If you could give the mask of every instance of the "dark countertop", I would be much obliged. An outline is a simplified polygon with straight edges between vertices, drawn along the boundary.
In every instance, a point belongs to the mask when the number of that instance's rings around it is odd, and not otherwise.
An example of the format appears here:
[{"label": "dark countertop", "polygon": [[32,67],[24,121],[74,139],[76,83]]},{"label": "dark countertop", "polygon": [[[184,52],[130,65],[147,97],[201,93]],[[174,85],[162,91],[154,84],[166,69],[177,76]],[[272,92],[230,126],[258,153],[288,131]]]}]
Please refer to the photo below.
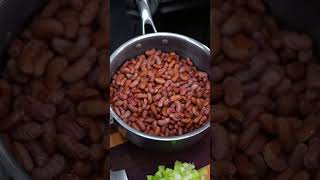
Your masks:
[{"label": "dark countertop", "polygon": [[128,142],[115,147],[111,149],[110,154],[111,169],[116,171],[117,170],[125,169],[129,179],[137,180],[138,179],[145,179],[146,175],[153,174],[156,172],[159,165],[165,165],[172,168],[175,161],[178,160],[184,162],[189,162],[194,163],[197,168],[198,169],[208,165],[210,162],[210,136],[207,134],[201,141],[191,147],[184,150],[183,151],[167,153],[150,151],[140,148]]}]

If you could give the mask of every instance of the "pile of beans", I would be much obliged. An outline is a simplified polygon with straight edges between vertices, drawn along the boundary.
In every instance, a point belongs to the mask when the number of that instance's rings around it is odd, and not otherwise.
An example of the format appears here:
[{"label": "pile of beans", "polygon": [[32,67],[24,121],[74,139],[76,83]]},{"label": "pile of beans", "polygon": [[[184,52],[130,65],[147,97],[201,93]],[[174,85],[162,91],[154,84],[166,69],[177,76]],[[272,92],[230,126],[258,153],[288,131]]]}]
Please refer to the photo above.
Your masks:
[{"label": "pile of beans", "polygon": [[111,85],[110,92],[111,105],[114,111],[130,126],[138,130],[151,135],[162,136],[171,136],[180,135],[187,133],[196,129],[208,122],[210,109],[209,103],[210,91],[210,83],[208,79],[208,74],[204,72],[198,71],[189,58],[184,59],[179,57],[180,56],[173,52],[168,53],[154,49],[150,49],[143,54],[131,60],[125,62],[114,75]]},{"label": "pile of beans", "polygon": [[57,180],[76,179],[85,179],[100,180],[104,179],[103,174],[107,171],[104,169],[106,154],[104,135],[106,128],[107,104],[107,75],[108,69],[107,34],[108,2],[100,0],[50,0],[39,15],[35,16],[30,25],[14,40],[9,49],[8,54],[9,58],[4,71],[0,80],[0,129],[2,137],[8,145],[8,150],[12,152],[18,161],[30,176],[36,180],[53,179]]},{"label": "pile of beans", "polygon": [[212,175],[214,179],[241,179],[252,180],[256,179],[277,180],[320,180],[320,134],[319,130],[320,120],[320,60],[313,55],[313,42],[307,34],[280,29],[274,18],[267,13],[267,8],[262,0],[248,0],[244,1],[238,0],[214,0],[211,7],[211,27],[213,34],[211,41],[214,54],[211,67],[213,84],[212,95],[211,151]]}]

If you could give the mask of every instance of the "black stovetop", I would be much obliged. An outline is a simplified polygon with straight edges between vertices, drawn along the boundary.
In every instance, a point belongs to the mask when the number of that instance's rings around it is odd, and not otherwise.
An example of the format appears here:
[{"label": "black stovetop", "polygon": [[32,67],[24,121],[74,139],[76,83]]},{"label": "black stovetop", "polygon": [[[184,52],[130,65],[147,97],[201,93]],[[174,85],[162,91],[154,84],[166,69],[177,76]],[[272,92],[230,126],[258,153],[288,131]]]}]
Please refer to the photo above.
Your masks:
[{"label": "black stovetop", "polygon": [[[210,42],[210,0],[159,0],[160,3],[153,17],[156,27],[159,32],[172,32],[185,35],[193,38],[209,46]],[[111,14],[111,32],[110,37],[111,52],[128,40],[141,34],[141,27],[140,18],[137,14],[136,6],[132,4],[133,0],[110,0]]]}]

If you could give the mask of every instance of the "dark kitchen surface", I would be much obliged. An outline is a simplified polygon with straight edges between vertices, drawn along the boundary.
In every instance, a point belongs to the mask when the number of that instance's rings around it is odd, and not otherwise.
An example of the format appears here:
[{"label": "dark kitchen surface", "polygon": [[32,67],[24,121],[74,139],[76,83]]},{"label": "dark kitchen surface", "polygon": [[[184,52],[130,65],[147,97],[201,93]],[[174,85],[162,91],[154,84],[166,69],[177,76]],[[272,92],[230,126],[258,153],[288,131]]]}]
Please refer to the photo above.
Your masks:
[{"label": "dark kitchen surface", "polygon": [[135,180],[139,180],[146,179],[146,175],[153,174],[157,171],[158,165],[165,165],[172,168],[175,161],[177,160],[185,162],[193,162],[198,169],[208,165],[210,162],[210,136],[207,134],[201,141],[189,148],[180,152],[166,153],[148,151],[144,149],[141,149],[134,145],[128,142],[124,144],[115,147],[111,149],[110,155],[111,169],[114,170],[118,170],[125,169],[129,179]]},{"label": "dark kitchen surface", "polygon": [[[159,32],[172,32],[185,35],[193,38],[209,46],[210,36],[210,30],[209,26],[210,20],[210,0],[159,0],[160,3],[153,17],[154,21]],[[110,0],[111,12],[111,52],[128,40],[137,36],[141,35],[141,22],[133,2],[136,0]]]}]

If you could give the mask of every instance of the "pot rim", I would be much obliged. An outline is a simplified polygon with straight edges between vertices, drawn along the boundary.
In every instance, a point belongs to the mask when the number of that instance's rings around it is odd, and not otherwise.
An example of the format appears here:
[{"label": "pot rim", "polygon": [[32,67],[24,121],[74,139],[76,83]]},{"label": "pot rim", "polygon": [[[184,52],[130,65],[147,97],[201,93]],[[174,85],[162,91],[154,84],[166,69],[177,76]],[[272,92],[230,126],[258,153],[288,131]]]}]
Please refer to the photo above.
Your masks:
[{"label": "pot rim", "polygon": [[[111,117],[115,119],[117,122],[119,124],[124,128],[134,134],[140,137],[151,140],[162,141],[174,141],[187,139],[198,135],[203,133],[205,131],[210,127],[210,118],[209,116],[209,121],[200,127],[195,130],[185,134],[183,134],[179,136],[171,136],[165,137],[150,135],[147,134],[137,130],[133,128],[123,121],[113,110],[111,106],[110,107],[110,111]],[[171,37],[181,39],[198,47],[202,49],[209,57],[210,55],[210,50],[207,46],[192,38],[182,35],[174,33],[166,32],[158,32],[154,33],[151,33],[143,35],[141,35],[131,39],[124,43],[113,52],[110,57],[110,63],[112,63],[117,55],[127,47],[141,40],[148,38],[157,37],[155,36]],[[113,75],[113,74],[110,74],[110,80],[109,78],[110,82]]]}]

